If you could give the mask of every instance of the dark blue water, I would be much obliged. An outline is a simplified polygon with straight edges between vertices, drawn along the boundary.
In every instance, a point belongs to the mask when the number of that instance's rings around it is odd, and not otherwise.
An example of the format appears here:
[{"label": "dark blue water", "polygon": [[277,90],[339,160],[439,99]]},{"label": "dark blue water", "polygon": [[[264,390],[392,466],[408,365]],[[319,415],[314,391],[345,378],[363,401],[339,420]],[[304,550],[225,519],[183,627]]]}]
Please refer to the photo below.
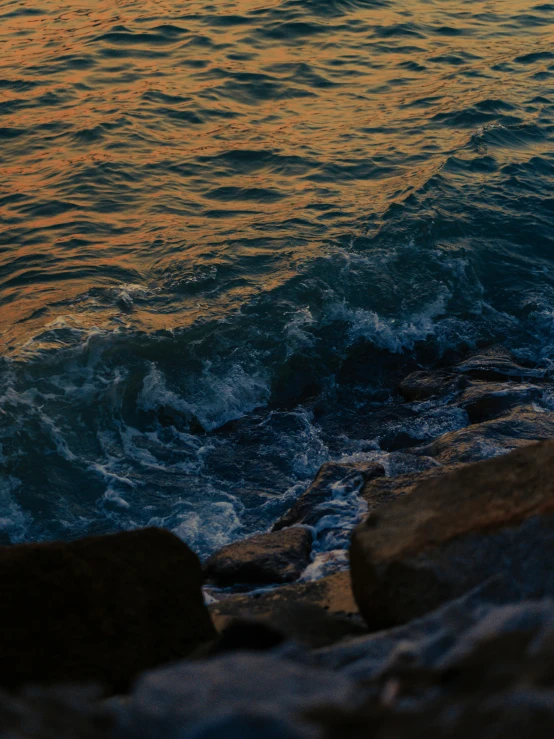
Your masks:
[{"label": "dark blue water", "polygon": [[[554,5],[513,0],[272,0],[236,0],[210,5],[200,2],[80,2],[0,1],[0,538],[13,541],[57,538],[155,524],[171,528],[203,555],[229,541],[269,527],[327,460],[375,458],[396,465],[381,442],[375,412],[395,400],[398,380],[413,368],[447,364],[472,348],[500,341],[528,362],[554,374]],[[457,409],[428,402],[406,425],[408,432],[430,437],[465,425],[468,419]],[[344,493],[321,547],[338,548],[361,509],[357,497]]]}]

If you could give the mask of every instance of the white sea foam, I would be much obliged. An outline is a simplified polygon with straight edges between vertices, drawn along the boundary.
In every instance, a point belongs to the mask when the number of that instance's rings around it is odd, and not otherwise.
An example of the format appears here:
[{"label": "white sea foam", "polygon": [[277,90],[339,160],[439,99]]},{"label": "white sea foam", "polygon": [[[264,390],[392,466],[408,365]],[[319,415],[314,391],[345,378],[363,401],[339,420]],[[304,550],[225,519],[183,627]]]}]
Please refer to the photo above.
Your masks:
[{"label": "white sea foam", "polygon": [[412,348],[416,342],[426,339],[436,331],[436,318],[445,312],[447,300],[450,296],[449,291],[443,287],[441,295],[424,309],[407,319],[389,318],[381,316],[375,311],[359,308],[353,309],[344,302],[333,304],[328,311],[328,319],[333,320],[340,320],[345,322],[350,326],[348,331],[351,342],[357,341],[362,338],[372,342],[377,348],[385,349],[393,353],[399,353]]},{"label": "white sea foam", "polygon": [[206,430],[212,430],[228,422],[242,417],[258,407],[266,404],[270,395],[270,385],[267,377],[261,370],[257,373],[248,374],[239,363],[229,365],[221,372],[216,372],[210,361],[205,361],[201,376],[194,378],[188,378],[184,397],[168,389],[163,375],[159,368],[153,363],[143,382],[143,387],[139,397],[139,407],[149,411],[164,405],[169,405],[197,418]]},{"label": "white sea foam", "polygon": [[288,356],[290,356],[299,350],[304,350],[313,348],[317,342],[317,337],[307,329],[316,327],[316,322],[309,308],[304,307],[297,310],[292,318],[286,325],[284,331],[286,337],[287,351]]},{"label": "white sea foam", "polygon": [[169,516],[151,518],[147,525],[168,528],[187,543],[193,550],[199,552],[214,551],[239,538],[243,532],[241,520],[241,514],[244,510],[240,501],[229,496],[229,501],[210,502],[196,501],[192,502],[178,501],[173,503],[173,507],[177,509]]}]

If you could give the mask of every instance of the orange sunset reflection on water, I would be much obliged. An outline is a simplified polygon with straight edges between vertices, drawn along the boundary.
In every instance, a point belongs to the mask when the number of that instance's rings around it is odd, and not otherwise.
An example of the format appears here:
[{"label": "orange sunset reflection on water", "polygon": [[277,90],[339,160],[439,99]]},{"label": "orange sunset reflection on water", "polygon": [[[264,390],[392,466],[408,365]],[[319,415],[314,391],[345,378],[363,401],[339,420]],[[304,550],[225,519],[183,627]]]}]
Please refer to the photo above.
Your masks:
[{"label": "orange sunset reflection on water", "polygon": [[[480,121],[466,122],[460,112],[502,97],[507,106],[522,107],[530,118],[541,115],[540,87],[551,85],[552,60],[539,54],[554,41],[552,25],[536,21],[514,28],[514,18],[533,15],[528,3],[517,0],[462,3],[458,0],[312,3],[244,0],[214,4],[159,2],[34,2],[0,3],[0,127],[2,240],[0,244],[1,351],[17,352],[31,335],[63,318],[67,325],[82,328],[118,324],[147,331],[185,326],[202,317],[220,317],[294,276],[304,263],[357,235],[373,231],[392,204],[402,202],[438,173],[453,153],[463,160]],[[132,312],[121,299],[108,300],[109,290],[125,290],[135,297]],[[533,65],[514,66],[514,59],[539,52]]]}]

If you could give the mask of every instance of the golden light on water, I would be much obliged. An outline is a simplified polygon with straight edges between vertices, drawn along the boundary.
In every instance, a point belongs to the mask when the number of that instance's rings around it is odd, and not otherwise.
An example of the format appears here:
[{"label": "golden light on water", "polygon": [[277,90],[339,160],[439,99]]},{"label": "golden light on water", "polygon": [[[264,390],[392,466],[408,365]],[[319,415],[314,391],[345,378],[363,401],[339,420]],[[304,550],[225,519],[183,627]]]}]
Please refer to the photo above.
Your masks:
[{"label": "golden light on water", "polygon": [[[14,233],[13,247],[0,254],[0,267],[11,265],[2,288],[1,341],[12,346],[24,335],[72,311],[72,302],[90,288],[130,280],[156,290],[160,276],[188,265],[212,264],[231,269],[238,255],[248,263],[261,259],[263,266],[237,272],[233,286],[206,299],[187,299],[164,314],[142,305],[128,320],[145,329],[182,326],[204,315],[222,315],[258,292],[275,287],[338,236],[361,233],[365,223],[379,217],[391,203],[402,200],[440,170],[449,155],[467,145],[472,132],[463,126],[430,124],[455,110],[460,99],[465,109],[482,100],[522,95],[528,82],[524,75],[512,74],[510,91],[498,88],[505,80],[503,68],[517,57],[546,47],[553,39],[552,28],[531,26],[527,33],[514,33],[508,20],[529,10],[522,0],[499,0],[466,5],[453,0],[437,3],[409,1],[380,6],[352,3],[347,14],[312,14],[310,29],[299,5],[280,15],[282,3],[238,0],[208,7],[203,3],[89,1],[39,12],[31,2],[5,4],[0,24],[1,125],[9,145],[0,183],[4,229]],[[104,320],[112,309],[101,306],[79,319],[88,324]],[[10,12],[28,6],[29,14]]]}]

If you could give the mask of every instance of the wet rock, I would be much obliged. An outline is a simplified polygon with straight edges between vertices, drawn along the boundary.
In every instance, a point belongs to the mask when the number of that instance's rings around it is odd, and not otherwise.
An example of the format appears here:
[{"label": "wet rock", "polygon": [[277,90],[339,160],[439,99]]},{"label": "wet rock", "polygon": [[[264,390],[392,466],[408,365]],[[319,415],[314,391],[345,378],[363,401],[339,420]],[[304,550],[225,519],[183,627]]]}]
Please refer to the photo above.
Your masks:
[{"label": "wet rock", "polygon": [[313,648],[335,643],[341,639],[366,633],[366,627],[359,615],[352,593],[349,572],[340,572],[315,581],[284,586],[268,592],[251,595],[240,595],[227,598],[209,607],[217,629],[222,632],[235,620],[253,620],[269,626],[290,639]]},{"label": "wet rock", "polygon": [[384,504],[353,532],[350,553],[353,590],[361,613],[372,630],[407,622],[460,595],[493,575],[508,572],[514,582],[538,594],[554,594],[554,441],[522,448],[505,456],[461,468],[447,475],[422,481],[412,493]]},{"label": "wet rock", "polygon": [[146,529],[99,537],[91,537],[69,543],[58,542],[0,547],[0,588],[3,594],[0,618],[0,684],[12,689],[29,682],[46,683],[78,681],[96,682],[121,691],[136,674],[147,668],[184,657],[200,643],[214,637],[215,632],[203,600],[201,568],[197,556],[177,537],[161,529]]},{"label": "wet rock", "polygon": [[412,373],[402,380],[399,387],[400,394],[408,401],[422,401],[437,396],[446,396],[464,389],[468,384],[467,378],[455,373],[438,370],[434,372],[422,371],[417,371]]},{"label": "wet rock", "polygon": [[456,404],[468,413],[471,423],[481,423],[499,417],[519,405],[527,405],[539,399],[544,389],[534,385],[510,383],[493,383],[477,382],[468,387],[456,400]]},{"label": "wet rock", "polygon": [[537,410],[532,406],[518,406],[502,417],[445,434],[429,444],[414,449],[411,453],[432,457],[444,465],[477,462],[538,441],[554,438],[554,412]]},{"label": "wet rock", "polygon": [[544,370],[523,366],[515,359],[511,353],[501,346],[491,346],[476,353],[454,367],[457,372],[467,375],[477,379],[506,381],[510,380],[539,379],[544,376]]},{"label": "wet rock", "polygon": [[305,492],[301,495],[293,505],[273,526],[273,531],[277,531],[296,524],[314,526],[327,512],[326,504],[333,500],[333,492],[338,483],[343,489],[356,490],[369,481],[385,474],[384,466],[373,462],[364,462],[362,463],[325,463],[319,470],[315,479]]},{"label": "wet rock", "polygon": [[261,534],[227,545],[210,557],[204,567],[205,576],[208,581],[221,586],[244,584],[255,585],[290,582],[297,579],[310,563],[312,544],[312,534],[308,529],[301,527],[294,527],[280,531]]},{"label": "wet rock", "polygon": [[119,731],[123,736],[139,739],[157,739],[161,737],[185,737],[189,739],[220,737],[234,737],[264,739],[304,737],[313,736],[301,715],[316,704],[340,706],[352,706],[357,697],[357,691],[353,682],[339,674],[290,661],[270,653],[235,653],[213,658],[204,662],[186,662],[148,673],[142,677],[120,712]]}]

